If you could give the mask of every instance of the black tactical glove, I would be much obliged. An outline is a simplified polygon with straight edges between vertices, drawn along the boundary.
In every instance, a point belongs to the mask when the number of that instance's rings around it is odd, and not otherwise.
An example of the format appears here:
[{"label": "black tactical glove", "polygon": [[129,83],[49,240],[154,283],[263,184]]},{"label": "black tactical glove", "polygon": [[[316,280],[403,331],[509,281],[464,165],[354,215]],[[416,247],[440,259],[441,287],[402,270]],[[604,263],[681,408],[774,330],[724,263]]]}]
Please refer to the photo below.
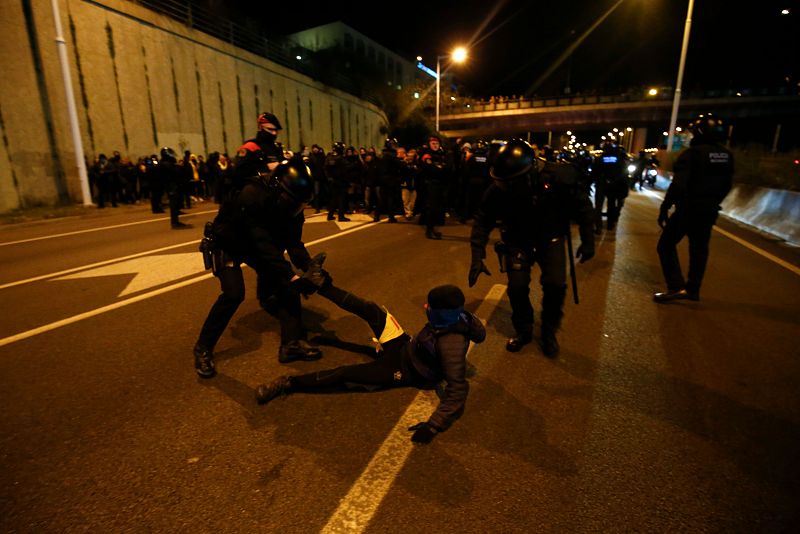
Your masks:
[{"label": "black tactical glove", "polygon": [[578,247],[574,256],[579,259],[581,264],[584,263],[594,257],[595,253],[593,244],[585,243],[582,242]]},{"label": "black tactical glove", "polygon": [[469,287],[473,287],[476,283],[478,278],[481,273],[491,276],[491,274],[482,259],[476,259],[472,261],[469,272],[468,281]]},{"label": "black tactical glove", "polygon": [[307,297],[315,292],[319,289],[312,281],[307,278],[303,277],[299,277],[291,282],[291,287],[295,289],[299,293]]},{"label": "black tactical glove", "polygon": [[438,432],[433,426],[426,422],[420,422],[408,428],[409,431],[414,431],[411,440],[411,442],[425,444],[430,443]]},{"label": "black tactical glove", "polygon": [[665,228],[669,215],[669,210],[666,206],[662,205],[659,212],[658,221],[659,226],[663,229]]}]

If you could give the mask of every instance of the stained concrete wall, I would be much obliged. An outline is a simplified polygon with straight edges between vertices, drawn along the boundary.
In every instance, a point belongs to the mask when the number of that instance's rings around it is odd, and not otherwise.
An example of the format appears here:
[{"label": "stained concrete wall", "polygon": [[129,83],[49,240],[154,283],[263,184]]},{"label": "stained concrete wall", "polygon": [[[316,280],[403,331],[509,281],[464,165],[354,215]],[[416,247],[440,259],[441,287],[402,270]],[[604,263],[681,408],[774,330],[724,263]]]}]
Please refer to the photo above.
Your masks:
[{"label": "stained concrete wall", "polygon": [[[58,0],[85,156],[90,164],[99,153],[111,154],[115,149],[132,159],[157,152],[164,145],[205,155],[216,150],[233,155],[243,139],[254,136],[256,113],[267,110],[276,113],[284,128],[279,139],[290,149],[315,143],[328,147],[340,140],[356,146],[378,145],[384,139],[380,128],[388,123],[385,114],[372,104],[207,35],[125,0]],[[0,90],[0,212],[33,206],[81,201],[81,192],[55,40],[55,24],[50,0],[0,1],[0,53],[5,60]]]}]

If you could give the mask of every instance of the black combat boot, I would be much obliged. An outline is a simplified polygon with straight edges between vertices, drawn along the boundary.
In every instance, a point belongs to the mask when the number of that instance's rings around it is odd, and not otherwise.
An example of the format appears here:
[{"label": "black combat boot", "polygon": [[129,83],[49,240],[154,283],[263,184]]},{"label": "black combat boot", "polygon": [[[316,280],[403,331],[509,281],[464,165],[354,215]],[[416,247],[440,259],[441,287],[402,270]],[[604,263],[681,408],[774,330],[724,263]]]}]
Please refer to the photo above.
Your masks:
[{"label": "black combat boot", "polygon": [[198,375],[203,378],[213,378],[216,374],[215,366],[213,358],[213,351],[204,347],[198,343],[194,348],[195,368]]},{"label": "black combat boot", "polygon": [[558,354],[560,347],[556,337],[556,329],[544,324],[543,323],[541,333],[541,342],[542,352],[549,357],[554,357]]},{"label": "black combat boot", "polygon": [[258,404],[265,404],[282,394],[285,395],[289,393],[291,388],[291,381],[289,376],[284,375],[274,380],[268,384],[262,384],[256,387],[256,399]]},{"label": "black combat boot", "polygon": [[442,233],[438,231],[437,231],[432,227],[428,227],[426,230],[426,238],[436,240],[441,240],[442,238]]},{"label": "black combat boot", "polygon": [[305,340],[294,340],[285,344],[280,347],[278,357],[280,363],[290,363],[294,361],[312,361],[319,360],[322,356],[321,350],[317,347],[311,345]]},{"label": "black combat boot", "polygon": [[523,346],[529,344],[533,339],[532,332],[527,332],[519,333],[519,332],[507,340],[506,347],[507,352],[519,352]]}]

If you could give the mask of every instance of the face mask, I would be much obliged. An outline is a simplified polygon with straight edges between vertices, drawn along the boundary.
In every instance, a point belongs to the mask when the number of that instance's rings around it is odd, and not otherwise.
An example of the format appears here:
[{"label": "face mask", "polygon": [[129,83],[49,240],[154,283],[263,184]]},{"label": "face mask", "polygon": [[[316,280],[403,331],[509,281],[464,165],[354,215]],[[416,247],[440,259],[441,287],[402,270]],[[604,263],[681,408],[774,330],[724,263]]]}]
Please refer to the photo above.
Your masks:
[{"label": "face mask", "polygon": [[260,130],[257,134],[256,140],[259,145],[266,145],[273,144],[278,136],[272,133],[265,130]]},{"label": "face mask", "polygon": [[463,307],[452,309],[435,309],[428,307],[426,313],[430,324],[435,328],[444,328],[457,323],[460,319],[461,315],[463,312]]}]

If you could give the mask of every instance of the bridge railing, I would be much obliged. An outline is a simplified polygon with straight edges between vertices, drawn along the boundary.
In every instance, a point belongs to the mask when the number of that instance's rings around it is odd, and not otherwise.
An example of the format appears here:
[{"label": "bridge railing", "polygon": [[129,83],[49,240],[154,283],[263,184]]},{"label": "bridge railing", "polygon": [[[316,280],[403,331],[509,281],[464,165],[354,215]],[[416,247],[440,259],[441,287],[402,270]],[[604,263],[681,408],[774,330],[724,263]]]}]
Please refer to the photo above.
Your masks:
[{"label": "bridge railing", "polygon": [[[614,94],[580,94],[545,97],[524,98],[518,97],[493,97],[489,101],[469,99],[457,99],[455,103],[447,102],[443,108],[445,114],[457,114],[554,107],[640,102],[672,102],[675,93],[670,89],[659,91],[658,95],[650,96],[640,89]],[[741,98],[771,96],[794,96],[798,94],[796,88],[782,87],[775,88],[750,88],[728,89],[691,90],[682,92],[682,99],[727,98]]]}]

